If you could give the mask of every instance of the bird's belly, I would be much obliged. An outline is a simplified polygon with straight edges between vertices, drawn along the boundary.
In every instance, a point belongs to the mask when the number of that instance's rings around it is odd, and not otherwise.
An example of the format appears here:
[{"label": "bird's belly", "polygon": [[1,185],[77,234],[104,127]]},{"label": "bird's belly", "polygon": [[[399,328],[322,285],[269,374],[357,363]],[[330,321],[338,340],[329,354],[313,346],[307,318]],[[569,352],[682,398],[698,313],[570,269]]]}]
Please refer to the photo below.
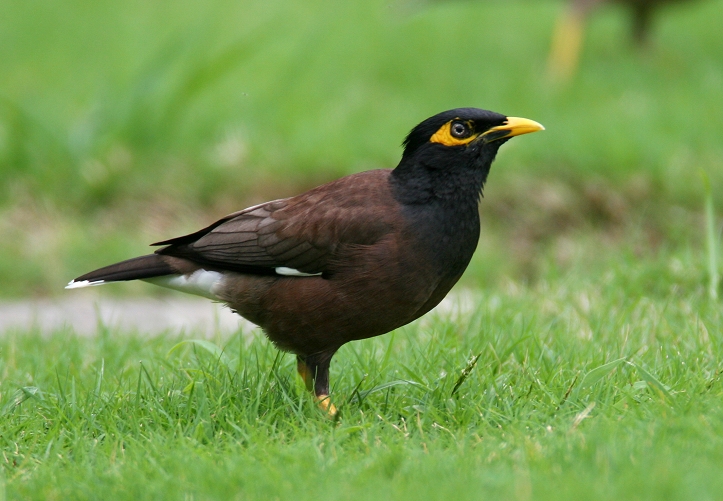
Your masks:
[{"label": "bird's belly", "polygon": [[[227,278],[228,288],[223,295],[230,307],[244,317],[262,327],[270,339],[281,348],[300,354],[310,354],[337,348],[349,341],[381,335],[410,322],[419,316],[418,311],[424,307],[435,293],[441,281],[432,273],[421,271],[405,274],[403,268],[392,273],[387,269],[385,274],[355,272],[327,279],[320,277],[256,277],[240,275]],[[385,277],[380,285],[381,276]]]}]

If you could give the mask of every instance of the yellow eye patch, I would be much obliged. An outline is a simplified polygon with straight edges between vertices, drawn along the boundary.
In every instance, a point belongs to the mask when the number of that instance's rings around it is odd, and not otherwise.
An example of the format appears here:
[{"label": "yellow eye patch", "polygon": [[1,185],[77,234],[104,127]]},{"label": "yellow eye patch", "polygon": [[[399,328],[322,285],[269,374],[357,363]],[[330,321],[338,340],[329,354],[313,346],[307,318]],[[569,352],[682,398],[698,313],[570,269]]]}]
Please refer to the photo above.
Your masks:
[{"label": "yellow eye patch", "polygon": [[[471,142],[479,136],[476,132],[467,137],[461,138],[454,137],[451,132],[452,124],[460,119],[454,119],[446,123],[435,132],[436,133],[430,137],[430,142],[437,143],[447,146],[460,146],[465,145]],[[471,125],[468,121],[466,124],[471,131]]]}]

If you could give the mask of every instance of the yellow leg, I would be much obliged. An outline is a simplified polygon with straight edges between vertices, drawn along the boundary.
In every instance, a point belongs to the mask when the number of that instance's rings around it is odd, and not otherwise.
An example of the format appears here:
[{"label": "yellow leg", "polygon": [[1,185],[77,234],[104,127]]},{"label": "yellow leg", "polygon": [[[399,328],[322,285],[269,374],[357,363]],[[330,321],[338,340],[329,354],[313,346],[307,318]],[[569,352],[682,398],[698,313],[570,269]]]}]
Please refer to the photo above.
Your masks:
[{"label": "yellow leg", "polygon": [[301,377],[305,384],[307,391],[314,392],[314,376],[311,372],[310,368],[304,361],[301,357],[297,356],[297,371]]},{"label": "yellow leg", "polygon": [[605,0],[569,0],[569,7],[558,19],[553,35],[551,48],[548,63],[548,71],[553,79],[564,82],[570,79],[576,72],[580,57],[586,21],[590,13]]},{"label": "yellow leg", "polygon": [[576,71],[580,55],[582,43],[584,20],[582,16],[576,12],[569,12],[559,19],[553,35],[552,44],[548,65],[549,71],[552,77],[558,80],[567,81],[573,76]]},{"label": "yellow leg", "polygon": [[318,405],[322,411],[326,412],[330,417],[335,417],[337,413],[337,410],[335,406],[331,401],[329,395],[316,395],[315,397],[317,400]]},{"label": "yellow leg", "polygon": [[329,395],[329,364],[333,353],[307,357],[297,356],[297,370],[305,384],[307,390],[313,393],[320,408],[332,418],[337,414],[337,409],[331,401]]}]

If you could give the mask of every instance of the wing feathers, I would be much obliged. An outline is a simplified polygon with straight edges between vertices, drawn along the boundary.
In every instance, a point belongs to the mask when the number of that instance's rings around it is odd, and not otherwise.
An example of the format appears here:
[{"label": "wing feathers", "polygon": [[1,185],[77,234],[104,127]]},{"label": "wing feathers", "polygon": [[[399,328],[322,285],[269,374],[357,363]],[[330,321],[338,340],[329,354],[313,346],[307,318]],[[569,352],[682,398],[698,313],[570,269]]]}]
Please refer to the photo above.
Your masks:
[{"label": "wing feathers", "polygon": [[[182,257],[203,265],[209,265],[217,269],[269,274],[275,274],[277,269],[285,270],[290,269],[302,274],[317,274],[331,272],[330,267],[337,261],[335,254],[346,245],[372,245],[392,229],[393,212],[398,205],[394,202],[389,185],[389,171],[368,171],[338,180],[293,198],[277,200],[249,208],[226,217],[198,232],[159,243],[169,245],[155,252],[162,255]],[[368,199],[373,195],[376,201],[371,207]]]}]

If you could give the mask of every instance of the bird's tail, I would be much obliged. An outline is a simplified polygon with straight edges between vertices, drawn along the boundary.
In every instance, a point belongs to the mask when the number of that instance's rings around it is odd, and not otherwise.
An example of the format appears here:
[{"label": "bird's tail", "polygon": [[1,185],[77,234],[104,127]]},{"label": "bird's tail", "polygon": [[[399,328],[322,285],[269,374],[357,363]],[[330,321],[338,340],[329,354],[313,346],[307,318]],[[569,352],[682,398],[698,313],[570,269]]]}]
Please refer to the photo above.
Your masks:
[{"label": "bird's tail", "polygon": [[178,273],[163,257],[157,254],[152,254],[131,259],[101,268],[83,275],[71,281],[66,287],[66,289],[79,288],[90,286],[99,285],[112,282],[151,278]]}]

